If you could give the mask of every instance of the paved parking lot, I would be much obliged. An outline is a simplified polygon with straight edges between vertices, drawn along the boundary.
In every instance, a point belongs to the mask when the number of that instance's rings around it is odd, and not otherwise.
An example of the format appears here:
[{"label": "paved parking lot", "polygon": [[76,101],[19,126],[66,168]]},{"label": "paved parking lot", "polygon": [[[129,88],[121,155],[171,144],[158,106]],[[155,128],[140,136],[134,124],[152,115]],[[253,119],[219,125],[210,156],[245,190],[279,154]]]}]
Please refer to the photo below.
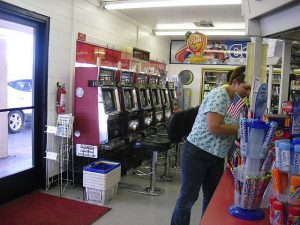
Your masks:
[{"label": "paved parking lot", "polygon": [[32,130],[29,126],[29,128],[26,128],[20,132],[15,134],[9,134],[8,137],[8,152],[9,156],[6,158],[0,159],[0,178],[12,174],[16,173],[25,169],[31,168],[32,166]]}]

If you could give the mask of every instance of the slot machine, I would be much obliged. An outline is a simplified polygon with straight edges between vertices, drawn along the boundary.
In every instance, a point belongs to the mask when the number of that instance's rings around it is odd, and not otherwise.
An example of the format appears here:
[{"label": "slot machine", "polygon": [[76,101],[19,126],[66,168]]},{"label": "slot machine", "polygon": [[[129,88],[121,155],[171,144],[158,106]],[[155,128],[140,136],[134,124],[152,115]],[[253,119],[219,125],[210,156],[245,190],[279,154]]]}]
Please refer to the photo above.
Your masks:
[{"label": "slot machine", "polygon": [[141,111],[140,117],[141,125],[141,132],[145,134],[143,135],[148,135],[148,133],[152,131],[153,134],[153,128],[155,124],[151,102],[150,95],[150,89],[148,88],[147,81],[147,77],[149,77],[145,74],[139,73],[134,75],[134,80],[138,101],[138,105]]},{"label": "slot machine", "polygon": [[156,127],[162,123],[163,123],[163,112],[161,98],[161,94],[158,83],[158,76],[156,75],[149,75],[148,78],[148,86],[150,90],[150,97],[152,106],[154,113],[154,117]]},{"label": "slot machine", "polygon": [[120,100],[121,109],[124,113],[125,124],[124,125],[125,139],[131,142],[141,137],[141,134],[139,133],[141,129],[140,116],[140,109],[138,105],[137,94],[134,84],[134,76],[133,72],[127,71],[117,71],[116,82],[117,82]]},{"label": "slot machine", "polygon": [[175,112],[179,111],[179,104],[176,93],[175,84],[174,82],[170,82],[168,81],[166,82],[167,86],[168,94],[170,102],[171,110],[171,112]]},{"label": "slot machine", "polygon": [[76,145],[76,152],[81,152],[89,150],[91,146],[101,150],[112,150],[118,147],[125,145],[125,141],[123,138],[123,117],[120,106],[118,90],[115,81],[115,70],[93,67],[88,68],[83,67],[75,69],[75,87],[74,110],[75,121],[74,122],[74,141]]},{"label": "slot machine", "polygon": [[160,76],[159,79],[159,85],[161,97],[163,112],[163,119],[165,123],[167,123],[171,116],[171,109],[169,96],[168,94],[167,83],[166,79],[167,80],[166,76]]}]

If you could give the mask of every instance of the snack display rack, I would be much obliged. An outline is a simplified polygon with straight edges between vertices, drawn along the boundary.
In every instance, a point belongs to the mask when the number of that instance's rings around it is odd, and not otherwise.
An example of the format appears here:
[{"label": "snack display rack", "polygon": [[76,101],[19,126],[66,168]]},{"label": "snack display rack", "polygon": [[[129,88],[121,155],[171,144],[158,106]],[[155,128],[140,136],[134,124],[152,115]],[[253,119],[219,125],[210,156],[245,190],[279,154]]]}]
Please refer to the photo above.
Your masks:
[{"label": "snack display rack", "polygon": [[260,207],[261,201],[265,190],[271,178],[270,170],[275,156],[275,151],[272,142],[277,127],[277,123],[272,121],[267,123],[263,121],[259,120],[242,118],[240,121],[240,132],[241,136],[240,141],[240,155],[234,154],[233,158],[238,158],[238,162],[234,159],[232,171],[234,182],[234,204],[229,209],[229,213],[234,216],[242,219],[251,220],[259,220],[264,218],[264,214]]}]

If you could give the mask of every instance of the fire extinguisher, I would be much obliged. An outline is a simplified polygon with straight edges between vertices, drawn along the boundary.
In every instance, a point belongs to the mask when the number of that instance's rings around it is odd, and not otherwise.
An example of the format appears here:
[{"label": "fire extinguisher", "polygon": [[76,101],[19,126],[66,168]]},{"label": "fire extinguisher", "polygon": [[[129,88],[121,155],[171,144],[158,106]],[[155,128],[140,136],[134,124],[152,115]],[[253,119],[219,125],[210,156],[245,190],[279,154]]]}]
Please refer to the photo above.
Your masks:
[{"label": "fire extinguisher", "polygon": [[66,95],[65,84],[59,84],[59,82],[57,82],[57,108],[56,106],[57,110],[57,113],[60,114],[65,112],[65,97]]}]

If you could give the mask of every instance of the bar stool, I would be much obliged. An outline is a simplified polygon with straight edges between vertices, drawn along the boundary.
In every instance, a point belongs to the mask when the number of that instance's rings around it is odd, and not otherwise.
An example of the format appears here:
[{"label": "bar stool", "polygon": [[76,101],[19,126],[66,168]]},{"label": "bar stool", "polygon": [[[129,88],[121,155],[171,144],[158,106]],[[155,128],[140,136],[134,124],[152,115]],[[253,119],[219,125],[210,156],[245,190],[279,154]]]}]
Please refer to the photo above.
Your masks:
[{"label": "bar stool", "polygon": [[127,186],[127,187],[121,184],[120,189],[126,190],[138,193],[151,195],[155,196],[159,194],[160,189],[156,187],[157,171],[157,159],[158,153],[163,152],[167,154],[167,161],[165,167],[165,176],[169,178],[170,176],[169,172],[170,166],[170,157],[169,155],[170,151],[170,147],[175,144],[176,145],[178,161],[180,157],[179,147],[179,143],[188,135],[191,129],[198,111],[196,108],[190,108],[192,109],[179,111],[173,114],[170,119],[167,126],[167,136],[162,134],[151,135],[136,141],[134,145],[134,149],[139,149],[145,151],[151,151],[152,153],[151,171],[150,176],[150,187],[140,190],[142,188],[131,185],[131,187]]},{"label": "bar stool", "polygon": [[166,137],[162,137],[157,135],[153,135],[144,138],[141,140],[137,140],[135,144],[135,148],[137,149],[141,149],[147,151],[151,151],[152,153],[151,173],[150,178],[150,187],[146,188],[146,192],[145,194],[153,195],[157,195],[160,190],[160,189],[156,187],[157,169],[157,157],[159,152],[165,152],[169,149],[171,144],[169,139]]},{"label": "bar stool", "polygon": [[186,134],[187,128],[185,128],[186,117],[188,113],[188,110],[184,110],[175,113],[172,115],[167,125],[167,136],[162,134],[151,135],[140,140],[136,140],[135,147],[136,148],[147,151],[152,151],[152,161],[150,181],[150,187],[145,190],[152,195],[157,195],[160,190],[156,187],[157,171],[157,156],[159,152],[164,152],[166,155],[165,173],[162,177],[163,180],[170,181],[172,180],[169,169],[170,169],[170,148],[172,144],[182,141],[183,137],[187,135]]},{"label": "bar stool", "polygon": [[[169,122],[167,125],[167,130],[166,132],[169,139],[173,146],[175,145],[176,150],[176,156],[175,163],[178,161],[177,156],[179,159],[179,144],[182,140],[183,138],[186,134],[186,127],[185,129],[188,110],[184,110],[173,113],[169,120]],[[170,160],[171,162],[171,149],[169,149],[166,153],[166,158],[165,160],[166,162],[164,174],[161,179],[168,181],[172,181],[174,179],[173,178],[170,174],[170,169],[171,165]],[[157,134],[159,135],[166,136],[165,134]]]}]

